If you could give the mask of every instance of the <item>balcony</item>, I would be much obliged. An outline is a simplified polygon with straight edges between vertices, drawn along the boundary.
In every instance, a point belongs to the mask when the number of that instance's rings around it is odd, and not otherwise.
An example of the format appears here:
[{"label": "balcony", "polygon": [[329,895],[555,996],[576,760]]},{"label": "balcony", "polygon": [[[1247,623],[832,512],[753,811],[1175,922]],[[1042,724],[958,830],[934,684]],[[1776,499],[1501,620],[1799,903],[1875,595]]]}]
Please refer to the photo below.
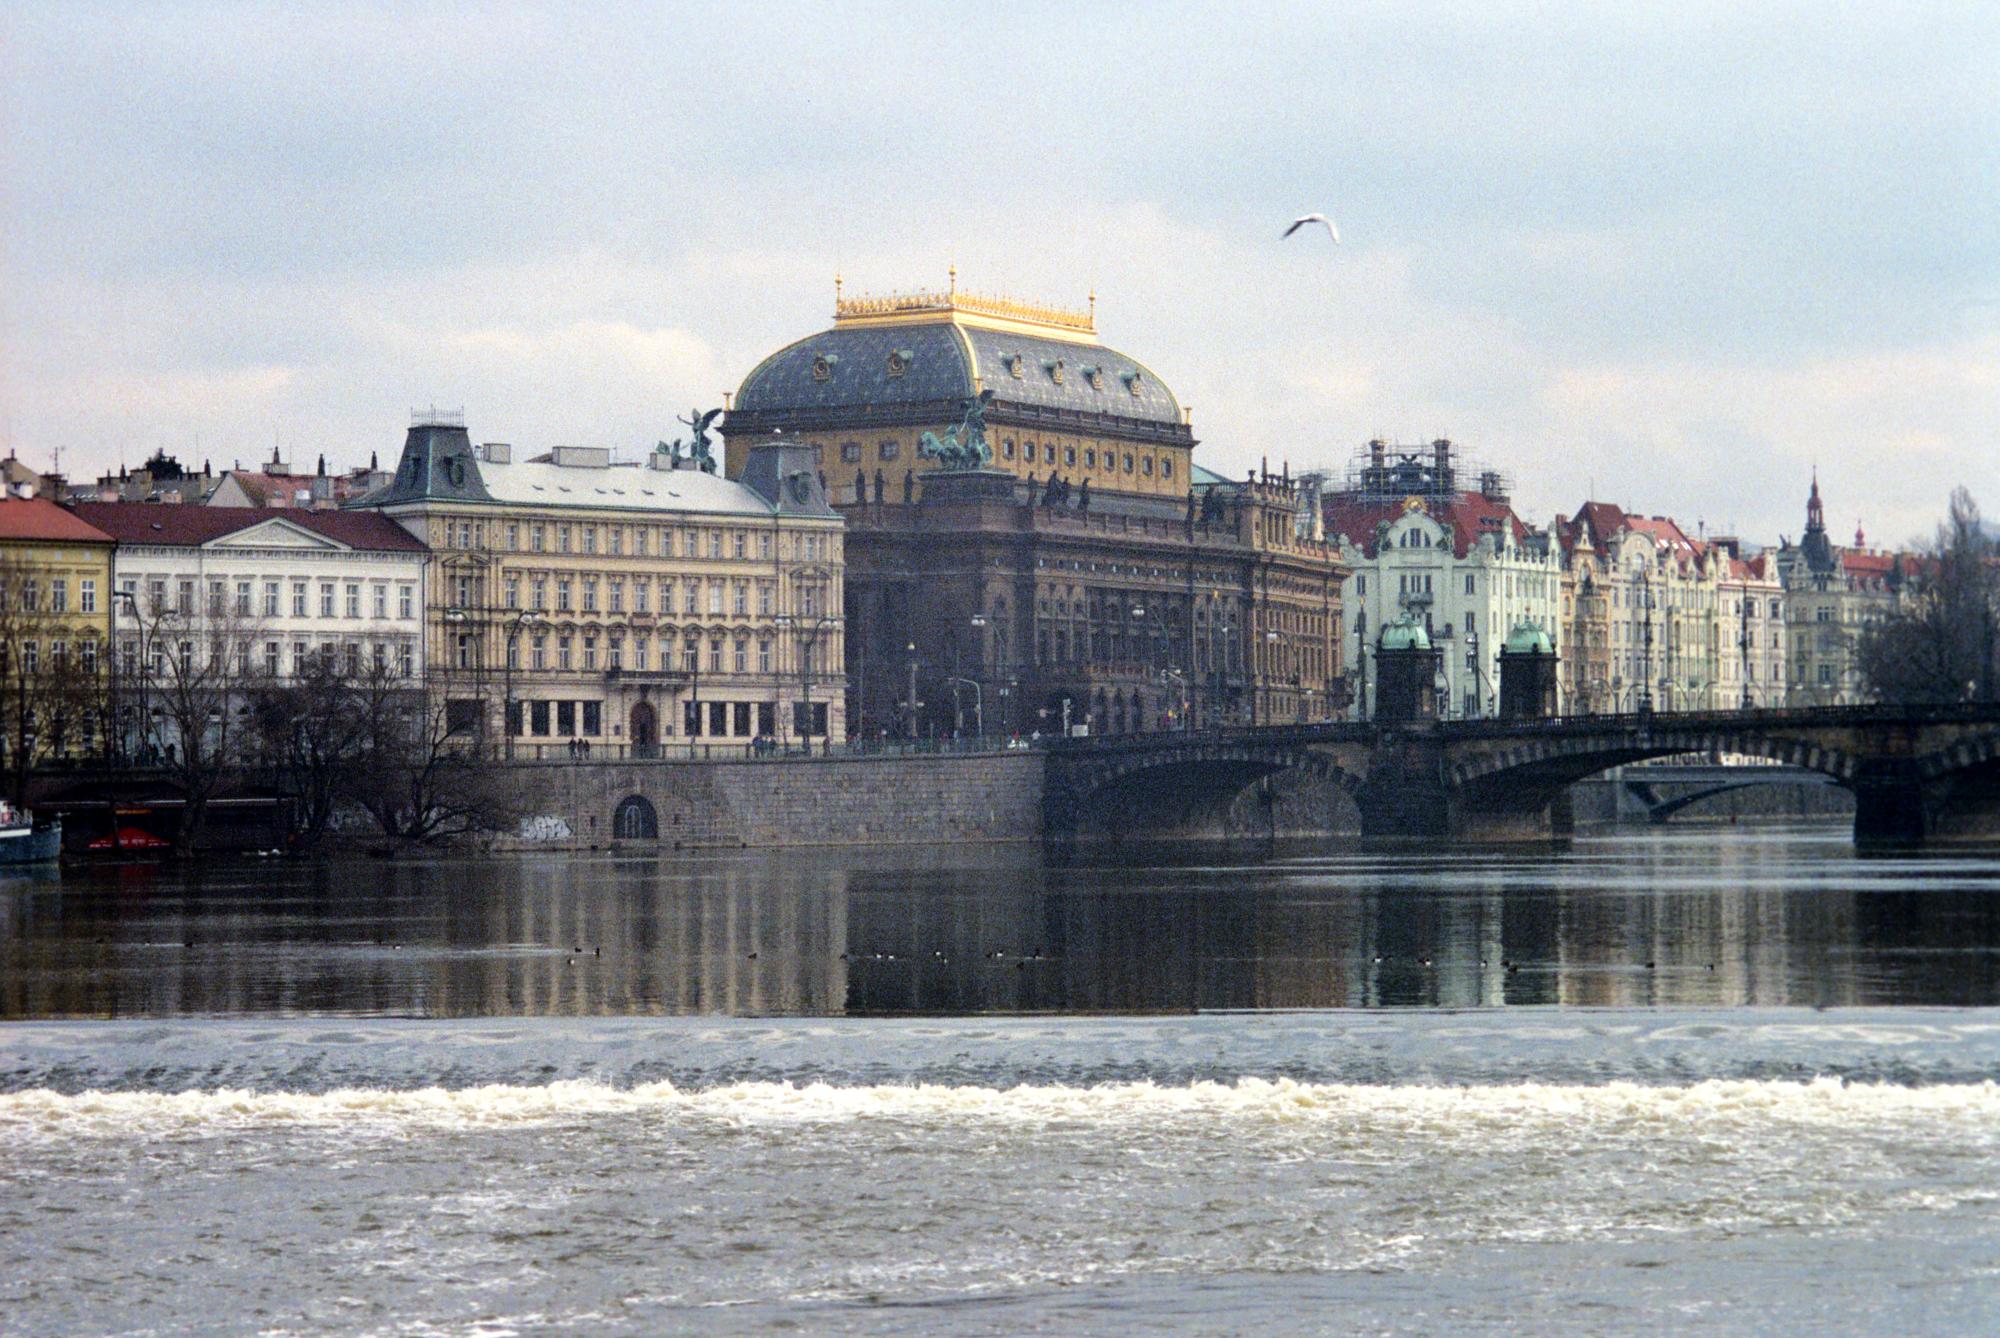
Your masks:
[{"label": "balcony", "polygon": [[650,685],[684,686],[693,682],[696,676],[694,672],[685,670],[636,669],[629,668],[609,668],[604,671],[604,679],[607,684],[624,683]]}]

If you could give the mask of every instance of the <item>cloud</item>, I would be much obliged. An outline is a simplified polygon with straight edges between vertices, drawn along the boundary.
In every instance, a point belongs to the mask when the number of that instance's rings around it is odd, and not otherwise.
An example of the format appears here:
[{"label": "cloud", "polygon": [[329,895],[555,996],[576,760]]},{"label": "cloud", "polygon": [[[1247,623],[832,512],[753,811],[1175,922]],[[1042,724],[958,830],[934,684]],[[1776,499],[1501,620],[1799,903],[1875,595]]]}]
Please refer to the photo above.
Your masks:
[{"label": "cloud", "polygon": [[[1755,538],[1795,527],[1805,472],[1818,460],[1836,509],[1865,499],[1875,534],[1922,530],[1956,481],[1993,493],[1992,315],[2000,242],[1984,221],[2000,151],[1989,81],[2000,39],[1974,9],[1854,8],[1833,24],[1802,12],[1701,5],[1631,11],[1430,5],[1155,7],[1137,15],[1028,2],[976,26],[910,7],[813,10],[407,5],[301,10],[245,5],[100,13],[28,2],[0,17],[0,444],[98,469],[155,446],[261,456],[273,434],[349,462],[396,448],[411,405],[463,404],[477,433],[531,443],[649,444],[690,404],[714,405],[768,351],[825,325],[836,270],[854,291],[939,285],[953,262],[969,286],[1077,305],[1094,286],[1106,341],[1149,362],[1193,408],[1204,461],[1232,473],[1268,457],[1338,467],[1366,438],[1451,436],[1515,476],[1522,505],[1542,517],[1595,489],[1649,510],[1736,521]],[[1279,243],[1282,222],[1307,205],[1332,211],[1348,245]]]}]

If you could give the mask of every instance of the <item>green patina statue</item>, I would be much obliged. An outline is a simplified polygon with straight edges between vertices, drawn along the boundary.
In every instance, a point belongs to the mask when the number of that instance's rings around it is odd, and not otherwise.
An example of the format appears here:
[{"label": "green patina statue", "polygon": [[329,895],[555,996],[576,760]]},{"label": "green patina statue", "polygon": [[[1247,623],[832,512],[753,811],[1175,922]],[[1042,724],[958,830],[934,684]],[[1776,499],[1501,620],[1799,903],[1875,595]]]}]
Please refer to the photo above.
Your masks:
[{"label": "green patina statue", "polygon": [[[707,411],[691,410],[689,415],[676,420],[690,427],[692,435],[688,447],[688,457],[696,468],[703,472],[716,473],[716,464],[708,434],[709,425],[724,412],[718,408]],[[679,442],[675,446],[675,459],[680,458]]]},{"label": "green patina statue", "polygon": [[964,415],[960,424],[941,437],[929,432],[923,433],[917,451],[922,457],[937,460],[943,470],[968,470],[981,468],[991,463],[993,456],[986,439],[984,416],[987,405],[993,400],[994,391],[987,389],[964,402]]}]

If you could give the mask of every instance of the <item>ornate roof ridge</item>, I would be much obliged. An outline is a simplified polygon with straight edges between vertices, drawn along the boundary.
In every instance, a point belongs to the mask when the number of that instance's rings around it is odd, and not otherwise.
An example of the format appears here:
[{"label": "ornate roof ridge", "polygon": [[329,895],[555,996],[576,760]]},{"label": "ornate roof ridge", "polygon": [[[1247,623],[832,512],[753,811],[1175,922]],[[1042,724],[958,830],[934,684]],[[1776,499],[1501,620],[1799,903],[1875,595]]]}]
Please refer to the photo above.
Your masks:
[{"label": "ornate roof ridge", "polygon": [[949,290],[836,298],[834,318],[836,323],[902,317],[927,317],[964,315],[1095,336],[1094,294],[1085,310],[962,291],[953,288]]}]

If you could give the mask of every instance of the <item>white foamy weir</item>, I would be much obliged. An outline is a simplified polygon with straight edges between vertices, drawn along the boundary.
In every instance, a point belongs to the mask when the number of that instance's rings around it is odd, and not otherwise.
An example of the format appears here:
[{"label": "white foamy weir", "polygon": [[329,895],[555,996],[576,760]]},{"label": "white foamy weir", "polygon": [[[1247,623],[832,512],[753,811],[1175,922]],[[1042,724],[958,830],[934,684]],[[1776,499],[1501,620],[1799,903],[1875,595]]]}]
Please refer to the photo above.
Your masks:
[{"label": "white foamy weir", "polygon": [[0,1140],[45,1136],[128,1137],[286,1126],[420,1131],[501,1128],[633,1115],[689,1123],[766,1124],[889,1121],[936,1125],[1185,1127],[1189,1132],[1292,1128],[1296,1132],[1396,1131],[1526,1133],[1551,1130],[1606,1135],[1782,1126],[1855,1126],[1914,1121],[2000,1140],[2000,1087],[1993,1082],[1917,1087],[1842,1082],[1710,1081],[1673,1088],[1617,1082],[1597,1086],[1515,1085],[1471,1087],[1320,1085],[1246,1078],[1228,1084],[979,1087],[931,1085],[847,1087],[756,1082],[686,1092],[664,1082],[623,1089],[589,1082],[419,1090],[346,1089],[317,1094],[228,1090],[183,1093],[30,1091],[0,1095]]}]

